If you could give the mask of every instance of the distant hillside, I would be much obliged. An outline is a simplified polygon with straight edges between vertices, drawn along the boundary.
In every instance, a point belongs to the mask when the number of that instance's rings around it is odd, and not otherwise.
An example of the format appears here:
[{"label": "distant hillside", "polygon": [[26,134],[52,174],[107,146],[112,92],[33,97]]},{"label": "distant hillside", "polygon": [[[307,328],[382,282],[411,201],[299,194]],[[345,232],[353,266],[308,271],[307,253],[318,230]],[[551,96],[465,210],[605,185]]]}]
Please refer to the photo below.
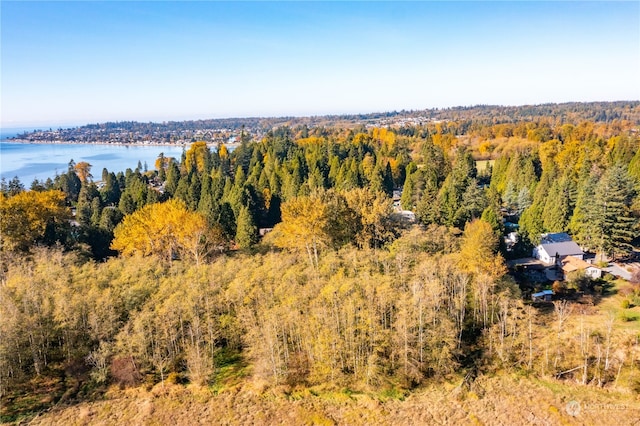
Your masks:
[{"label": "distant hillside", "polygon": [[310,128],[339,126],[343,127],[372,126],[382,127],[391,126],[395,127],[423,125],[435,121],[459,121],[464,122],[463,130],[472,126],[549,120],[557,125],[569,123],[574,125],[584,121],[608,123],[619,120],[640,124],[640,101],[620,101],[618,102],[602,102],[550,104],[517,106],[502,106],[486,105],[410,111],[399,111],[362,114],[314,116],[306,117],[265,117],[235,118],[141,123],[134,121],[97,123],[74,128],[26,132],[17,136],[19,140],[50,142],[55,141],[133,143],[157,142],[164,143],[186,143],[198,140],[204,140],[214,142],[227,142],[241,137],[243,133],[260,139],[266,132],[275,127],[286,125],[291,127],[306,126]]}]

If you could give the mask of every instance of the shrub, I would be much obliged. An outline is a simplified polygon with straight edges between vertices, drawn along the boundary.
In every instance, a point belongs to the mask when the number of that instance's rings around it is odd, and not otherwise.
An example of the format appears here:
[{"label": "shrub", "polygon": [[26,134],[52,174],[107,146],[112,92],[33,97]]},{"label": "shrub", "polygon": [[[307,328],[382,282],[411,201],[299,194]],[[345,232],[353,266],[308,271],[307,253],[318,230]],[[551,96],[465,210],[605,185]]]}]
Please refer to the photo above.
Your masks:
[{"label": "shrub", "polygon": [[139,373],[131,357],[114,357],[111,362],[110,369],[110,373],[115,383],[123,387],[134,386],[138,384],[141,378]]},{"label": "shrub", "polygon": [[636,321],[637,319],[637,317],[629,312],[624,311],[620,313],[619,317],[621,321],[625,322],[629,322]]},{"label": "shrub", "polygon": [[176,372],[172,372],[170,373],[169,373],[166,379],[167,383],[176,385],[179,384],[184,384],[185,382],[183,377],[180,373]]}]

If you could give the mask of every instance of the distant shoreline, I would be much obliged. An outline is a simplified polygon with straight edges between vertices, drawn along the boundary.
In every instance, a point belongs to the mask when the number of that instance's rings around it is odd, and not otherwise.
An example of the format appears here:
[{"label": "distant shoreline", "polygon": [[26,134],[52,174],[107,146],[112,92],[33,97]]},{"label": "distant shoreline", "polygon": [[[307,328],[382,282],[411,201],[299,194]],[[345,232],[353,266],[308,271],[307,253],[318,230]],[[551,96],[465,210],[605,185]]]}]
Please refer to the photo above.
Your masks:
[{"label": "distant shoreline", "polygon": [[[121,142],[112,142],[98,141],[94,142],[72,141],[65,141],[61,140],[53,141],[36,141],[20,139],[8,139],[0,141],[0,142],[5,143],[34,144],[65,145],[78,144],[85,145],[130,146],[138,146],[161,147],[165,146],[170,147],[185,147],[195,142],[168,143],[164,142],[131,142],[127,143]],[[236,142],[232,143],[224,143],[222,144],[228,147],[236,147],[240,145],[239,143]],[[206,142],[208,146],[216,146],[219,144],[217,143]]]}]

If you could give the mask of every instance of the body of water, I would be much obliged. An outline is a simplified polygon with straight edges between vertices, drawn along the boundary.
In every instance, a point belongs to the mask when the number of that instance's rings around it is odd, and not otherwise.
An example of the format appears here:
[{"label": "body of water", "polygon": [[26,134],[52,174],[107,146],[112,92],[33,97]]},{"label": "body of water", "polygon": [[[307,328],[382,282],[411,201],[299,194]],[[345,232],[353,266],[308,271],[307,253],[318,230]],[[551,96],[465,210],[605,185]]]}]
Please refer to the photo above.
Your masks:
[{"label": "body of water", "polygon": [[[18,143],[2,140],[0,144],[0,177],[9,180],[17,176],[25,187],[29,188],[34,179],[45,180],[67,171],[69,161],[73,159],[76,163],[84,161],[92,165],[91,172],[95,180],[100,180],[103,168],[107,168],[111,172],[124,171],[128,168],[135,169],[140,161],[144,168],[145,161],[149,170],[153,170],[155,161],[161,152],[167,157],[181,158],[183,147],[179,146],[110,145],[104,144],[54,144]],[[3,139],[16,135],[3,132]]]}]

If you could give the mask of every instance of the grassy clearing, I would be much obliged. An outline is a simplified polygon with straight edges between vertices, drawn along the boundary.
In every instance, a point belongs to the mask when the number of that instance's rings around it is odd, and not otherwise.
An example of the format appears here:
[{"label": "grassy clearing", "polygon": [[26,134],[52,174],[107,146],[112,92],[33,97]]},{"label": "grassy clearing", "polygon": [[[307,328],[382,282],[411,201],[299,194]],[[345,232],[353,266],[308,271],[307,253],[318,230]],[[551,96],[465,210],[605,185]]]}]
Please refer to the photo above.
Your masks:
[{"label": "grassy clearing", "polygon": [[22,386],[15,387],[10,389],[7,395],[3,396],[0,406],[0,423],[29,421],[27,420],[42,411],[47,409],[61,399],[66,389],[62,378],[46,378],[36,378]]},{"label": "grassy clearing", "polygon": [[249,375],[249,365],[239,351],[234,351],[223,349],[216,354],[215,360],[216,370],[211,382],[210,390],[215,394],[227,391],[242,383],[245,378]]},{"label": "grassy clearing", "polygon": [[595,325],[602,324],[608,317],[613,316],[615,319],[615,328],[640,332],[640,305],[635,304],[636,300],[631,295],[634,285],[624,280],[618,279],[612,282],[606,296],[602,298],[600,302],[597,306],[598,310],[597,314],[590,316],[589,322]]}]

